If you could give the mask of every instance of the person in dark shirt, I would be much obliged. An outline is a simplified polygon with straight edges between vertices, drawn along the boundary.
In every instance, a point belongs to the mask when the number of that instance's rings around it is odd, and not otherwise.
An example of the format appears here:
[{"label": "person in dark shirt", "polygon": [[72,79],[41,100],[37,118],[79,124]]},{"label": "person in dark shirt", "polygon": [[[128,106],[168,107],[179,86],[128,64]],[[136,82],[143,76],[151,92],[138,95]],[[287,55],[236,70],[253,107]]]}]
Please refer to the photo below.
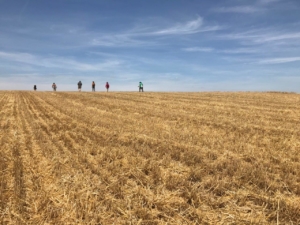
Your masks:
[{"label": "person in dark shirt", "polygon": [[95,92],[95,82],[93,80],[92,85],[92,91]]},{"label": "person in dark shirt", "polygon": [[78,83],[78,91],[81,92],[82,84],[82,82],[80,80]]},{"label": "person in dark shirt", "polygon": [[56,91],[57,87],[55,83],[52,84],[53,91]]}]

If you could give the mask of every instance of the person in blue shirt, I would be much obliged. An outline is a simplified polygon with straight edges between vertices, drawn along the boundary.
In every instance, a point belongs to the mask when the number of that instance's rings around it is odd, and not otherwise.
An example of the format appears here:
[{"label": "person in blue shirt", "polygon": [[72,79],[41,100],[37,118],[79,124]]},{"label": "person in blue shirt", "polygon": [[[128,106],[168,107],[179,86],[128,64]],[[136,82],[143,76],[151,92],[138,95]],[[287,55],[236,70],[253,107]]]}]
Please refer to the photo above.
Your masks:
[{"label": "person in blue shirt", "polygon": [[139,87],[138,85],[139,89],[139,93],[141,90],[143,93],[143,83],[141,82],[139,82]]}]

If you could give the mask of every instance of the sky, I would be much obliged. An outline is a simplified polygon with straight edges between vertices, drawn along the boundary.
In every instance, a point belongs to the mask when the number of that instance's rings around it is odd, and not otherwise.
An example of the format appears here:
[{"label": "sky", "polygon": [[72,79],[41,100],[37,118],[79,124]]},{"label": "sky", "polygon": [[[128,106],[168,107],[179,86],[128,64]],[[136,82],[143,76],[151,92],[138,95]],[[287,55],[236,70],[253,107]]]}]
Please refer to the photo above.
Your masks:
[{"label": "sky", "polygon": [[91,82],[96,81],[96,91],[105,91],[104,83],[109,82],[111,91],[138,91],[138,81],[144,82],[144,91],[271,91],[300,92],[300,0],[294,0],[134,0],[0,0],[0,90],[32,90],[35,83],[40,91],[50,91],[53,81],[57,84],[58,91],[76,91],[79,79],[83,84],[82,91],[91,91]]}]

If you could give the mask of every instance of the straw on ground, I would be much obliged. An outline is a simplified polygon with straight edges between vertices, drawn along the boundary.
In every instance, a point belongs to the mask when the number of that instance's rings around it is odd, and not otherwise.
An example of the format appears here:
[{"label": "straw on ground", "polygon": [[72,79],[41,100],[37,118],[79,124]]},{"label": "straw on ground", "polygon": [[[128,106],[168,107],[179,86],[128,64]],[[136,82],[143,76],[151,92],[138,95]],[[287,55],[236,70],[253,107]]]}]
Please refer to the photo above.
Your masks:
[{"label": "straw on ground", "polygon": [[124,93],[0,92],[0,212],[1,224],[259,224],[300,224],[300,219],[300,96],[296,94],[276,93]]}]

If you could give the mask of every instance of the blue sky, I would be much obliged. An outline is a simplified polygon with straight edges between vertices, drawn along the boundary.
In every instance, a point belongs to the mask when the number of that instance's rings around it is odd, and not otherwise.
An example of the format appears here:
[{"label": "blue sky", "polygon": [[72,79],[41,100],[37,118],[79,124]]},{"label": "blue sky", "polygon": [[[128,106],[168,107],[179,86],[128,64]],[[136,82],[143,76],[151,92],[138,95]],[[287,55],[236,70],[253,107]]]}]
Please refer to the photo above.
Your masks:
[{"label": "blue sky", "polygon": [[138,82],[143,80],[145,91],[289,91],[300,92],[300,0],[216,0],[212,1],[198,0],[148,0],[52,0],[0,0],[0,90],[32,90],[34,84],[38,85],[38,90],[50,90],[53,82],[57,83],[58,91],[68,91],[77,90],[77,81],[82,80],[84,91],[91,91],[91,81],[96,81],[96,91],[104,91],[105,81],[110,82],[112,91],[137,91]]}]

